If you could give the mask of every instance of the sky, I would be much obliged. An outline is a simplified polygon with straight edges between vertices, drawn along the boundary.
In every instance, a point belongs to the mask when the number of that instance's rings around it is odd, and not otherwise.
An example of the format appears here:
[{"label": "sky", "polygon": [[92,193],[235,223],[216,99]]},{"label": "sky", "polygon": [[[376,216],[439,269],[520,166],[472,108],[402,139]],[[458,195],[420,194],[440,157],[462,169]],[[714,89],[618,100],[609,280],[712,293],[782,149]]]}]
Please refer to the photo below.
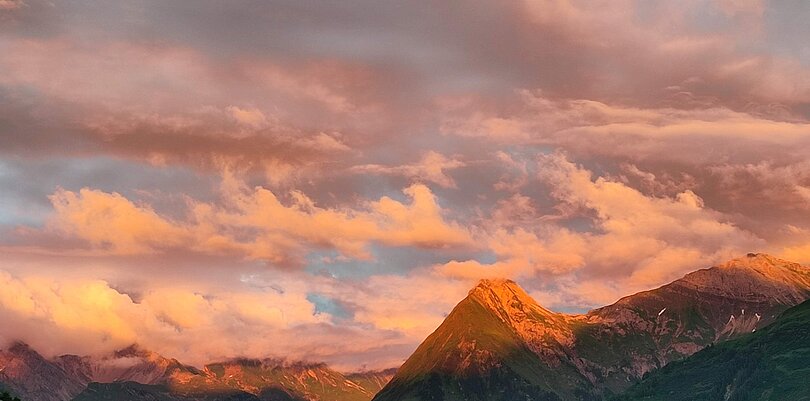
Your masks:
[{"label": "sky", "polygon": [[634,1],[630,0],[401,1],[373,0],[174,1],[0,0],[0,322],[0,341],[24,340],[45,355],[106,353],[133,343],[194,365],[241,356],[325,362],[344,371],[397,367],[481,278],[502,277],[515,279],[541,304],[558,312],[579,313],[748,252],[765,252],[804,264],[810,260],[810,2],[737,0]]}]

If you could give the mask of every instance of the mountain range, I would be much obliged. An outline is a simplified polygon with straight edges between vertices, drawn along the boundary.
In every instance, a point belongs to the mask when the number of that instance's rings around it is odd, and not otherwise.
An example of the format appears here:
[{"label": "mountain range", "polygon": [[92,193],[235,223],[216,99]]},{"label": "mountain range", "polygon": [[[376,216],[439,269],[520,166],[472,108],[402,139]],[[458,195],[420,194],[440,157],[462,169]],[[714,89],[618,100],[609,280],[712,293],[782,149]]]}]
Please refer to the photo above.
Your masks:
[{"label": "mountain range", "polygon": [[784,311],[810,298],[810,269],[764,254],[749,254],[744,257],[692,273],[665,286],[626,297],[611,305],[578,315],[555,313],[539,305],[514,282],[507,280],[482,280],[453,310],[435,332],[430,335],[405,362],[391,381],[375,396],[374,401],[442,400],[493,401],[504,400],[603,400],[622,393],[648,373],[693,354],[707,347],[767,327]]},{"label": "mountain range", "polygon": [[21,341],[0,352],[0,381],[6,388],[26,401],[167,400],[205,400],[216,401],[235,400],[290,401],[329,400],[342,401],[368,401],[393,375],[393,370],[364,372],[344,375],[321,363],[286,362],[278,359],[239,359],[209,364],[201,369],[185,365],[134,345],[102,357],[67,355],[48,360]]},{"label": "mountain range", "polygon": [[766,254],[752,254],[691,273],[667,285],[619,299],[616,303],[581,314],[559,314],[541,306],[516,283],[506,279],[481,280],[398,370],[342,374],[323,364],[266,359],[236,359],[195,368],[134,345],[103,357],[63,356],[48,360],[20,341],[0,352],[0,386],[29,401],[98,401],[102,400],[169,401],[193,400],[332,401],[487,401],[724,400],[810,400],[803,378],[810,377],[806,364],[810,351],[810,303],[801,303],[810,298],[810,269]]}]

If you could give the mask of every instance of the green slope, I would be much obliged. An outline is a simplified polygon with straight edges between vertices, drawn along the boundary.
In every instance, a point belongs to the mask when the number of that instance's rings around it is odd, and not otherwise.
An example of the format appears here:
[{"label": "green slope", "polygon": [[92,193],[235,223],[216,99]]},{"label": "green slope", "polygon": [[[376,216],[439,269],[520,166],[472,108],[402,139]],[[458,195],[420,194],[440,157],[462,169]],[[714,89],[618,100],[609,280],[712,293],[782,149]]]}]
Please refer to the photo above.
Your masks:
[{"label": "green slope", "polygon": [[726,400],[730,401],[779,400],[793,401],[810,400],[810,301],[806,301],[782,314],[774,323],[754,333],[710,347],[682,361],[672,363],[646,377],[616,400],[621,401],[661,400],[672,401],[699,401]]},{"label": "green slope", "polygon": [[127,400],[150,401],[257,401],[260,399],[253,395],[239,391],[215,391],[199,395],[180,395],[172,393],[166,386],[158,385],[148,385],[132,382],[116,382],[112,383],[90,383],[87,388],[78,395],[72,401],[120,401]]}]

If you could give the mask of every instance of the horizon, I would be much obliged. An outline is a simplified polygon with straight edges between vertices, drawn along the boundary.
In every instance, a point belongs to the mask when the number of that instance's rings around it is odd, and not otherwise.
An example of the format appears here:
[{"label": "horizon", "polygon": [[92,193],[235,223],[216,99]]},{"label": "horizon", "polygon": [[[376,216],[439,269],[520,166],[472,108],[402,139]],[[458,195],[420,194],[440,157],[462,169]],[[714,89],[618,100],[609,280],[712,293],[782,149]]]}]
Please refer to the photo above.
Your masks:
[{"label": "horizon", "polygon": [[342,372],[398,367],[481,279],[500,277],[516,281],[540,305],[561,313],[584,312],[671,282],[689,273],[755,252],[810,265],[810,117],[810,2],[753,0],[637,1],[521,0],[507,3],[465,0],[438,3],[257,1],[131,2],[0,0],[0,287],[0,342],[23,341],[44,355],[100,355],[134,344],[193,366],[240,357],[322,362]]}]

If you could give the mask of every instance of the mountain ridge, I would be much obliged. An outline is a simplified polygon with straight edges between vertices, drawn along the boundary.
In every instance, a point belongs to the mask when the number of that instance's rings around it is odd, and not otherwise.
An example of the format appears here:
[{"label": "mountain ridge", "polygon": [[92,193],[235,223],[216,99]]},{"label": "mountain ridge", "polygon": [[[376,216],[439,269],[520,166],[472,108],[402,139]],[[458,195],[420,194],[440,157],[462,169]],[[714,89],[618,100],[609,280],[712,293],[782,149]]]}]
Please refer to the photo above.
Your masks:
[{"label": "mountain ridge", "polygon": [[95,357],[69,354],[47,359],[23,342],[19,341],[0,351],[0,382],[27,401],[115,400],[123,397],[136,400],[192,400],[203,399],[211,401],[230,400],[297,401],[320,400],[324,392],[332,392],[337,395],[336,401],[368,401],[394,375],[392,370],[357,372],[344,374],[333,370],[325,364],[269,358],[262,359],[238,358],[208,364],[202,369],[183,364],[134,344],[106,355]]},{"label": "mountain ridge", "polygon": [[775,322],[759,331],[747,334],[701,351],[681,361],[674,362],[646,377],[613,401],[682,401],[701,400],[750,401],[766,399],[779,400],[810,400],[810,387],[807,382],[810,372],[806,362],[810,356],[810,301],[806,301],[780,314]]},{"label": "mountain ridge", "polygon": [[[769,255],[754,253],[704,269],[698,270],[661,287],[624,297],[613,304],[592,310],[585,314],[569,315],[553,312],[537,304],[514,281],[502,279],[480,281],[403,365],[386,387],[375,397],[374,401],[504,399],[500,393],[471,393],[472,389],[485,389],[519,383],[518,388],[510,390],[520,398],[535,400],[599,400],[622,391],[645,374],[696,352],[710,345],[756,330],[772,322],[778,314],[810,297],[810,269]],[[483,321],[479,328],[481,338],[469,337],[476,318]],[[501,341],[492,348],[482,347],[496,333]],[[469,375],[467,367],[481,365],[490,370],[478,370],[478,376]],[[523,371],[517,368],[527,361],[539,365]],[[515,353],[503,352],[504,343]]]}]

